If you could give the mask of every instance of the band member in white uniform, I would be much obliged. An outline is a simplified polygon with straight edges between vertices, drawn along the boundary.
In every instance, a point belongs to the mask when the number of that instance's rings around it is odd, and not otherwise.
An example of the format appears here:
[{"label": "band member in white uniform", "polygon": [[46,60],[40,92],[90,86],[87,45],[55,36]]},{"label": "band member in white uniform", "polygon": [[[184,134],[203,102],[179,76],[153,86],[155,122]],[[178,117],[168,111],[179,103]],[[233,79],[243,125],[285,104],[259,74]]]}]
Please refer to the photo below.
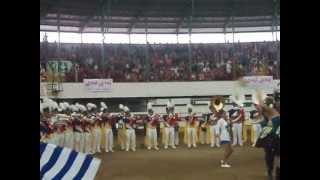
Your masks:
[{"label": "band member in white uniform", "polygon": [[191,111],[187,117],[186,118],[187,137],[187,142],[188,148],[191,148],[192,145],[195,149],[197,147],[196,142],[196,136],[197,136],[196,132],[197,132],[196,130],[197,126],[196,128],[196,123],[197,119],[195,115],[196,115],[196,113],[192,113],[192,109]]},{"label": "band member in white uniform", "polygon": [[216,146],[216,147],[220,147],[220,136],[218,132],[219,132],[219,127],[218,129],[217,123],[218,119],[216,115],[217,113],[213,107],[209,107],[209,108],[212,112],[213,113],[209,113],[208,116],[209,116],[208,119],[209,128],[211,132],[210,135],[211,135],[210,140],[210,147],[212,147],[212,148]]},{"label": "band member in white uniform", "polygon": [[89,118],[91,119],[88,118],[85,123],[84,132],[84,138],[85,142],[84,147],[84,152],[90,154],[92,153],[92,138],[93,140],[92,136],[91,129],[92,124],[94,121],[93,117]]},{"label": "band member in white uniform", "polygon": [[174,142],[175,146],[178,146],[179,144],[179,129],[180,129],[178,121],[180,121],[180,119],[178,113],[175,113],[174,117],[173,117],[175,122],[176,122],[174,127],[175,131],[174,136]]},{"label": "band member in white uniform", "polygon": [[250,113],[251,115],[252,125],[254,137],[254,142],[252,146],[253,147],[255,147],[255,145],[257,141],[262,130],[261,123],[262,121],[263,123],[263,118],[259,112],[260,111],[254,110]]},{"label": "band member in white uniform", "polygon": [[210,132],[210,147],[214,148],[216,144],[217,147],[221,147],[220,146],[219,136],[216,130],[217,128],[217,119],[214,115],[213,113],[209,113],[207,118],[208,119],[207,122],[208,126],[207,130],[211,131]]},{"label": "band member in white uniform", "polygon": [[149,115],[147,125],[147,140],[148,150],[151,150],[152,146],[155,150],[159,150],[158,146],[157,137],[157,128],[156,130],[157,125],[159,122],[159,115],[157,114],[151,114],[153,115]]},{"label": "band member in white uniform", "polygon": [[165,136],[164,143],[164,148],[167,149],[168,149],[168,145],[169,145],[174,149],[176,149],[175,142],[174,144],[175,131],[174,127],[175,127],[176,122],[174,118],[173,119],[173,114],[169,114],[168,118],[167,116],[164,122],[164,131],[165,135],[164,138]]},{"label": "band member in white uniform", "polygon": [[82,135],[83,131],[80,118],[80,114],[78,117],[74,117],[74,147],[76,151],[81,152],[82,152],[82,146],[83,148],[82,141]]},{"label": "band member in white uniform", "polygon": [[68,120],[65,132],[65,137],[64,141],[65,139],[64,145],[65,147],[73,149],[74,147],[73,131],[73,125],[71,121],[72,120]]},{"label": "band member in white uniform", "polygon": [[117,131],[118,143],[120,144],[121,150],[125,150],[126,133],[125,120],[125,119],[129,118],[126,116],[128,116],[128,112],[124,112],[124,106],[121,104],[119,104],[120,113],[117,118],[117,122],[116,127],[117,125]]},{"label": "band member in white uniform", "polygon": [[[125,118],[126,135],[126,143],[125,141],[126,147],[126,151],[129,151],[130,147],[133,152],[137,151],[136,150],[136,142],[135,125],[136,121],[134,116],[130,116],[127,118]],[[129,108],[125,106],[124,109],[125,112],[129,113]]]},{"label": "band member in white uniform", "polygon": [[240,109],[236,107],[237,108],[235,108],[231,110],[235,113],[230,114],[231,116],[232,128],[233,138],[233,142],[232,146],[234,146],[238,144],[241,146],[243,146],[242,137],[242,130],[244,118],[244,111],[242,107],[240,107]]},{"label": "band member in white uniform", "polygon": [[114,142],[112,126],[112,115],[108,113],[104,110],[104,113],[102,114],[103,128],[105,132],[105,152],[114,152],[113,150]]},{"label": "band member in white uniform", "polygon": [[206,144],[207,138],[207,129],[208,131],[207,125],[207,121],[205,119],[201,119],[199,122],[199,138],[201,144],[203,144],[201,145]]}]

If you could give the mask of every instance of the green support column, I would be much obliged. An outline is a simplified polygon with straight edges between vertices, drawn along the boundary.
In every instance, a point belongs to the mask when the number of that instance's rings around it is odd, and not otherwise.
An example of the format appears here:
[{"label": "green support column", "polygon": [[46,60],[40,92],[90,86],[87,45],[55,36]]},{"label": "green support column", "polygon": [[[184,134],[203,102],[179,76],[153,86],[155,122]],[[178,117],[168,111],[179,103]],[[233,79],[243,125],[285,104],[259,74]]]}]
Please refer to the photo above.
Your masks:
[{"label": "green support column", "polygon": [[[105,68],[106,62],[108,61],[106,61],[105,46],[105,39],[106,39],[105,35],[106,31],[108,34],[109,30],[109,23],[111,8],[111,0],[108,0],[107,5],[107,7],[105,5],[104,0],[101,0],[100,3],[102,4],[101,11],[101,27],[102,37],[101,52],[101,56],[100,67],[101,67]],[[105,22],[105,8],[107,8],[106,14],[107,14],[107,22]]]},{"label": "green support column", "polygon": [[190,72],[191,72],[192,62],[192,54],[191,41],[192,43],[191,38],[191,31],[192,31],[190,23],[191,23],[192,16],[189,18],[188,27],[189,25],[188,30],[189,39],[188,48],[188,53],[189,67]]},{"label": "green support column", "polygon": [[131,32],[129,32],[128,37],[128,43],[129,41],[128,46],[128,57],[130,61],[134,58],[131,57]]},{"label": "green support column", "polygon": [[235,34],[234,30],[235,32],[234,23],[234,16],[232,16],[232,35],[233,41],[232,39],[234,45],[234,32]]},{"label": "green support column", "polygon": [[146,76],[150,71],[150,65],[149,50],[148,34],[148,20],[149,19],[145,18],[145,36],[146,40],[145,53],[145,61],[144,63],[146,67],[145,76],[146,77],[148,76]]},{"label": "green support column", "polygon": [[279,9],[278,5],[279,7],[279,2],[276,0],[274,0],[274,13],[275,21],[275,25],[276,29],[275,27],[276,32],[275,37],[276,35],[276,41],[278,41],[277,35],[278,29],[278,22],[277,24],[278,20],[278,7]]},{"label": "green support column", "polygon": [[188,26],[189,39],[188,48],[189,64],[189,69],[191,73],[192,56],[191,37],[192,29],[192,25],[194,10],[194,0],[191,0],[191,16],[189,17]]},{"label": "green support column", "polygon": [[104,60],[105,58],[104,53],[104,49],[105,33],[105,29],[104,25],[105,27],[104,18],[104,14],[103,12],[101,19],[102,22],[101,23],[102,41],[101,46],[101,60],[100,64],[101,62],[101,67],[104,67]]},{"label": "green support column", "polygon": [[60,38],[60,11],[58,10],[57,24],[58,38],[58,49],[57,47],[58,53],[58,58],[60,58],[60,47],[61,49],[60,45],[61,47],[60,41],[61,43]]}]

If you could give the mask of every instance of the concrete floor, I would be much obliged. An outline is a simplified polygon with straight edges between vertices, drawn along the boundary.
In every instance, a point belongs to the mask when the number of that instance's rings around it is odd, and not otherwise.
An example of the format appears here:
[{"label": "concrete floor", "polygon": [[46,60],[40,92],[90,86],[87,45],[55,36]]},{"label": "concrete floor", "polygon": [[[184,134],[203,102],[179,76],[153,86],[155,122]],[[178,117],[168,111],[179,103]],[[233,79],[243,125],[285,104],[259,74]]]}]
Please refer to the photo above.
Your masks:
[{"label": "concrete floor", "polygon": [[199,145],[197,149],[189,149],[184,145],[180,145],[174,151],[173,149],[165,150],[162,147],[159,152],[142,148],[141,139],[140,139],[136,152],[128,152],[120,151],[117,146],[114,153],[105,153],[95,154],[96,157],[101,159],[102,161],[101,165],[97,173],[96,180],[179,180],[260,180],[267,180],[265,171],[264,156],[263,150],[250,147],[235,147],[230,160],[233,168],[220,168],[219,163],[223,155],[223,149],[211,148],[207,145]]}]

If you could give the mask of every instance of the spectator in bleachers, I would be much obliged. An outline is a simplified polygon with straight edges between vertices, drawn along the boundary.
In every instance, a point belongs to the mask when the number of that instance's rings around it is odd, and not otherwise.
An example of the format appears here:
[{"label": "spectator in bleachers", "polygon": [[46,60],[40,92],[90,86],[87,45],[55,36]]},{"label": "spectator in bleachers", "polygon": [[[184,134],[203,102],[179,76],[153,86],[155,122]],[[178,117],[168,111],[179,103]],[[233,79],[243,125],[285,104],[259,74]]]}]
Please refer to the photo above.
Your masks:
[{"label": "spectator in bleachers", "polygon": [[226,80],[232,80],[245,75],[271,75],[275,78],[279,78],[280,46],[280,42],[247,43],[225,44],[195,44],[191,45],[192,53],[191,62],[189,62],[188,47],[186,44],[172,44],[152,45],[148,44],[148,51],[145,45],[121,45],[111,44],[105,45],[104,52],[105,59],[101,60],[101,46],[93,44],[61,44],[60,55],[57,49],[57,43],[51,43],[43,42],[40,46],[40,61],[45,64],[48,60],[58,58],[72,61],[74,64],[70,72],[66,73],[65,81],[72,82],[82,82],[83,78],[111,78],[116,82],[121,82],[126,81],[130,82],[147,81],[165,81]]}]

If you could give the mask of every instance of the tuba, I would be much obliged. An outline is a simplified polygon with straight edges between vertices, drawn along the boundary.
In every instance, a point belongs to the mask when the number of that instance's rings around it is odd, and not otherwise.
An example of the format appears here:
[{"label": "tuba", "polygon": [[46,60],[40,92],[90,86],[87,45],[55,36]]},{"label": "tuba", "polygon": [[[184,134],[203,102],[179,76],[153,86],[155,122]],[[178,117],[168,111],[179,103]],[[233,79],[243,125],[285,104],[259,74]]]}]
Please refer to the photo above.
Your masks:
[{"label": "tuba", "polygon": [[210,102],[210,110],[213,112],[218,112],[223,109],[224,106],[223,97],[219,96],[216,96],[212,97],[212,98]]}]

